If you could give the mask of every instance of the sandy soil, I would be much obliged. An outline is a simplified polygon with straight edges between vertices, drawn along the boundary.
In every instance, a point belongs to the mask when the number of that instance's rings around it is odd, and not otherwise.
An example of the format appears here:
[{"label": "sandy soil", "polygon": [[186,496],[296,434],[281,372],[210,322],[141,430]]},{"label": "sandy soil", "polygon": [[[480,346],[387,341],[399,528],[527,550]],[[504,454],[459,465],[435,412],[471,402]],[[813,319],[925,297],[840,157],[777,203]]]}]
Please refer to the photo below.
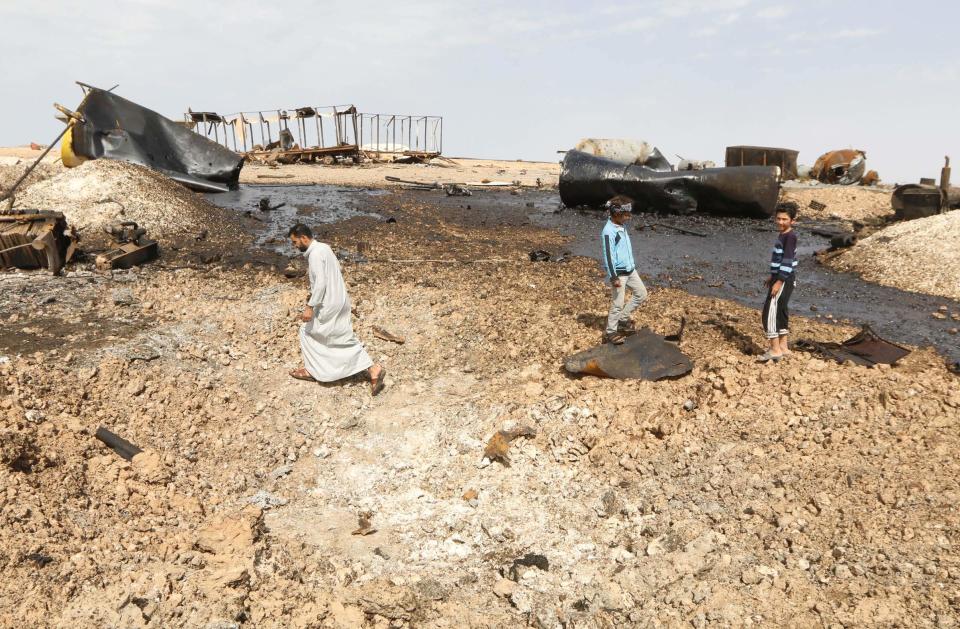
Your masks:
[{"label": "sandy soil", "polygon": [[[334,247],[388,262],[344,263],[360,337],[388,370],[388,390],[372,400],[362,380],[327,387],[290,380],[285,372],[298,364],[295,319],[307,285],[260,264],[175,268],[174,259],[125,273],[97,276],[81,266],[62,279],[27,273],[0,274],[0,504],[0,626],[315,627],[926,626],[955,626],[960,595],[960,463],[960,382],[931,350],[917,350],[898,366],[869,369],[798,355],[776,366],[756,364],[749,351],[761,341],[757,312],[723,300],[698,298],[674,289],[655,291],[636,319],[660,332],[673,332],[681,315],[689,321],[682,348],[696,363],[690,376],[657,384],[570,377],[559,368],[564,357],[598,342],[607,299],[594,260],[531,264],[528,243],[559,251],[565,244],[557,234],[527,226],[496,230],[411,202],[394,209],[394,224],[363,217],[325,228]],[[536,435],[510,445],[510,466],[484,459],[484,445],[497,430],[529,425]],[[123,461],[93,438],[102,424],[146,450],[131,462]],[[797,317],[794,337],[841,340],[854,330]],[[376,339],[375,325],[406,338],[402,345]],[[432,263],[439,245],[452,262]]]},{"label": "sandy soil", "polygon": [[560,169],[559,163],[454,158],[450,160],[435,160],[436,165],[384,164],[371,164],[327,166],[316,164],[302,164],[282,165],[273,167],[254,163],[247,163],[241,172],[241,183],[262,184],[273,183],[304,184],[308,183],[378,188],[390,188],[398,185],[385,180],[386,175],[424,183],[479,183],[485,181],[510,183],[518,180],[523,186],[537,186],[537,179],[543,187],[557,187]]},{"label": "sandy soil", "polygon": [[[865,187],[816,184],[800,184],[788,182],[782,187],[781,200],[798,203],[802,217],[817,219],[834,219],[848,221],[862,221],[868,219],[892,218],[893,212],[890,200],[892,188],[884,186]],[[825,208],[818,210],[809,206],[814,201],[824,204]]]}]

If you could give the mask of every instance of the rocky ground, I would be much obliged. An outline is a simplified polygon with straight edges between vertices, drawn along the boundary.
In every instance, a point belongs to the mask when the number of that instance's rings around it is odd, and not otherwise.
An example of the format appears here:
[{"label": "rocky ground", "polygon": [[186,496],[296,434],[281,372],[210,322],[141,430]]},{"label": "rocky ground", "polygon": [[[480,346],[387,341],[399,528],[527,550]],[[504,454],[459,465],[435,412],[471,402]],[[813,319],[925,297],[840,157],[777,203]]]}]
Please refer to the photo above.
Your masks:
[{"label": "rocky ground", "polygon": [[[277,271],[285,261],[264,256],[235,259],[235,249],[201,264],[185,248],[136,271],[97,275],[81,264],[63,279],[15,272],[0,277],[0,626],[380,627],[859,626],[955,626],[960,602],[958,426],[960,383],[931,349],[916,350],[897,367],[863,368],[798,354],[778,365],[758,365],[751,354],[762,340],[755,310],[670,289],[655,291],[636,319],[661,333],[673,332],[682,316],[689,322],[681,347],[696,363],[691,375],[654,384],[571,377],[560,368],[564,357],[598,342],[607,301],[594,260],[529,263],[530,243],[557,252],[565,246],[558,234],[521,224],[505,230],[417,203],[390,198],[392,223],[366,217],[324,227],[323,238],[342,251],[360,338],[388,370],[387,391],[372,400],[363,380],[328,386],[292,381],[285,373],[298,364],[295,318],[306,292],[306,278],[287,279]],[[103,425],[145,450],[130,463],[120,458],[92,436]],[[794,336],[841,341],[854,329],[800,318]],[[484,457],[488,442],[500,429],[528,433],[509,444],[506,463]],[[405,338],[401,345],[374,337],[375,326]]]}]

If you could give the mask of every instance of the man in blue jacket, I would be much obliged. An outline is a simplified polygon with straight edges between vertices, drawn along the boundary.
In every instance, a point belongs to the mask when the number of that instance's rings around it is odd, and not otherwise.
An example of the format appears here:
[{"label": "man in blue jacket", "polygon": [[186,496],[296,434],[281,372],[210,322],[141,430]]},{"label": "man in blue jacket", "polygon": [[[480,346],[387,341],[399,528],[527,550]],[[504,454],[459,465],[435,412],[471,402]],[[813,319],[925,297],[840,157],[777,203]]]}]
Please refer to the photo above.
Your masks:
[{"label": "man in blue jacket", "polygon": [[[601,233],[602,255],[603,266],[612,289],[612,302],[602,343],[623,344],[626,333],[633,332],[635,328],[630,318],[633,311],[647,299],[647,291],[636,269],[630,238],[625,226],[632,214],[632,200],[624,196],[616,196],[606,203],[610,216]],[[632,291],[631,301],[624,307],[625,291],[628,287]]]}]

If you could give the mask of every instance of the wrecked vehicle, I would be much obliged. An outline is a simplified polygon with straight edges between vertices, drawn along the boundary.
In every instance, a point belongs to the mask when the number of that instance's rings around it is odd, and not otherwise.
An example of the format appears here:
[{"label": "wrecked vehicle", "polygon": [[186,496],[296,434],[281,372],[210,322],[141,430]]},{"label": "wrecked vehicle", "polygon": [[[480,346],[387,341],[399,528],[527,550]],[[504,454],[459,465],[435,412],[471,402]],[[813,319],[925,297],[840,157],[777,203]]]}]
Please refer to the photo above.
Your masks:
[{"label": "wrecked vehicle", "polygon": [[[810,177],[824,183],[846,185],[859,183],[866,173],[866,156],[863,150],[844,149],[827,152],[819,157],[810,171]],[[872,178],[879,179],[875,171]]]},{"label": "wrecked vehicle", "polygon": [[666,172],[673,170],[673,166],[669,162],[662,154],[659,149],[644,141],[635,140],[586,138],[579,141],[573,150],[608,159],[621,164],[644,166],[652,170]]},{"label": "wrecked vehicle", "polygon": [[945,159],[945,164],[941,171],[941,178],[938,186],[932,178],[922,178],[919,184],[905,184],[895,187],[891,197],[891,204],[898,220],[909,220],[931,216],[955,209],[960,209],[960,188],[950,186],[950,159],[948,155]]},{"label": "wrecked vehicle", "polygon": [[782,180],[793,180],[798,178],[797,160],[799,152],[795,150],[782,148],[754,146],[730,146],[726,148],[725,161],[725,167],[752,166],[767,166],[772,165],[780,167]]},{"label": "wrecked vehicle", "polygon": [[80,83],[85,95],[70,122],[71,127],[63,139],[61,150],[64,166],[74,167],[89,159],[105,158],[136,163],[160,172],[192,189],[205,192],[218,192],[236,188],[244,159],[235,153],[144,107],[122,98],[111,92]]},{"label": "wrecked vehicle", "polygon": [[77,246],[78,238],[74,229],[68,227],[64,215],[59,212],[34,210],[16,210],[0,213],[0,267],[30,269],[47,268],[53,275],[58,275],[66,263],[72,258]]},{"label": "wrecked vehicle", "polygon": [[632,197],[634,211],[649,211],[684,214],[699,211],[723,215],[766,217],[773,216],[780,190],[780,169],[776,166],[752,166],[664,172],[638,165],[627,165],[580,151],[573,150],[567,152],[562,163],[559,181],[559,190],[562,202],[568,207],[586,206],[599,207],[612,197],[620,194]]}]

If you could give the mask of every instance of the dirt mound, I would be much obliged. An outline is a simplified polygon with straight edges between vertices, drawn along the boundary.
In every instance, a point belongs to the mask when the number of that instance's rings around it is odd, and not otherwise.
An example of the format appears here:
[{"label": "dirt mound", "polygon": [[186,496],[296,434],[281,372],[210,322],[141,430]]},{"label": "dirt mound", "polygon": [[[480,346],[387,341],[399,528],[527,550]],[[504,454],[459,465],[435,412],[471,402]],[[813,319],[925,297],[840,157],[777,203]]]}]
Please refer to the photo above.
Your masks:
[{"label": "dirt mound", "polygon": [[[9,162],[0,160],[0,193],[4,192],[18,180],[32,163],[32,160],[13,160]],[[33,171],[21,185],[19,189],[21,193],[29,186],[54,176],[62,171],[64,167],[42,161]]]},{"label": "dirt mound", "polygon": [[228,217],[229,211],[213,206],[202,197],[161,174],[138,165],[110,160],[94,160],[29,186],[18,195],[16,207],[54,210],[63,212],[71,225],[94,232],[114,221],[131,220],[146,228],[151,236],[161,238],[197,232]]},{"label": "dirt mound", "polygon": [[[834,219],[854,221],[881,217],[893,213],[890,201],[891,190],[884,188],[872,188],[841,186],[803,186],[785,185],[781,192],[781,201],[791,201],[799,204],[801,217],[812,219]],[[812,201],[826,205],[824,209],[816,209],[809,207]]]},{"label": "dirt mound", "polygon": [[960,300],[960,211],[953,211],[945,214],[894,224],[861,241],[854,247],[837,258],[833,263],[838,269],[860,273],[865,279],[904,290],[927,293]]}]

